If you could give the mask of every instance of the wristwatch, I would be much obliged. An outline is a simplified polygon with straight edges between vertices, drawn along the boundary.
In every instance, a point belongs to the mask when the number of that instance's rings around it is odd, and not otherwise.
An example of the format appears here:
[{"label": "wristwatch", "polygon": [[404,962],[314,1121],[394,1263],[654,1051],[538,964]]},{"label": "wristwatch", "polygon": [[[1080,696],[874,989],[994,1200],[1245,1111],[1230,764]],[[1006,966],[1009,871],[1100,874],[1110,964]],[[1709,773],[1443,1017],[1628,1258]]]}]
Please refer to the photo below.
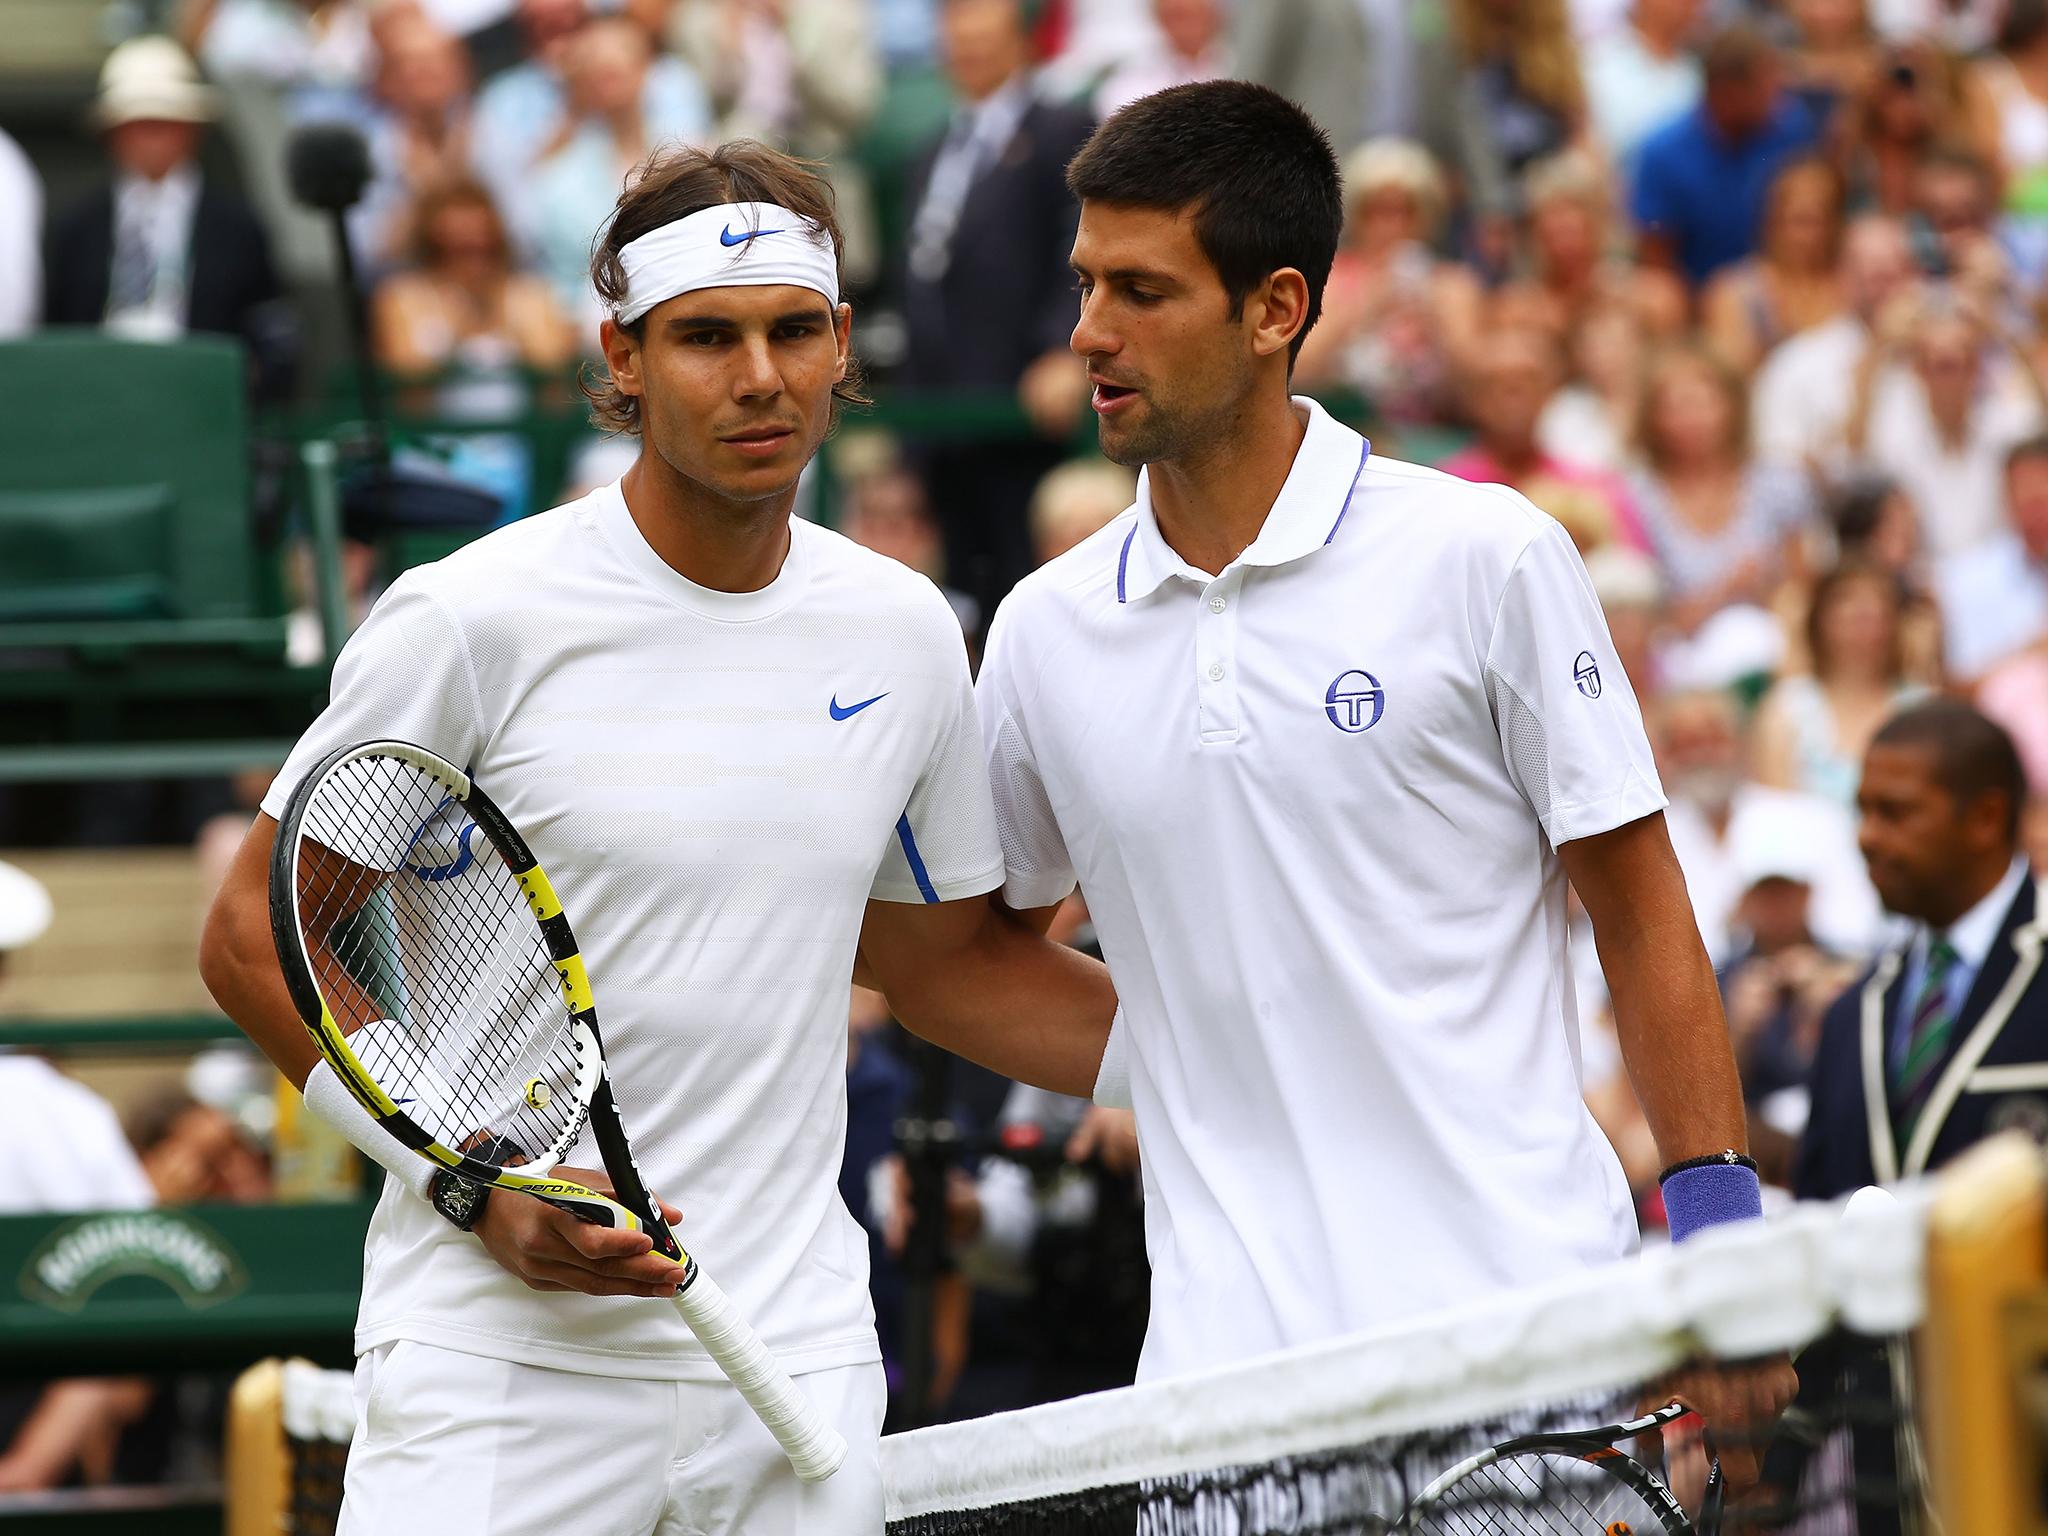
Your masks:
[{"label": "wristwatch", "polygon": [[436,1211],[458,1229],[464,1231],[471,1231],[483,1215],[492,1187],[443,1168],[434,1174],[429,1187],[430,1200]]}]

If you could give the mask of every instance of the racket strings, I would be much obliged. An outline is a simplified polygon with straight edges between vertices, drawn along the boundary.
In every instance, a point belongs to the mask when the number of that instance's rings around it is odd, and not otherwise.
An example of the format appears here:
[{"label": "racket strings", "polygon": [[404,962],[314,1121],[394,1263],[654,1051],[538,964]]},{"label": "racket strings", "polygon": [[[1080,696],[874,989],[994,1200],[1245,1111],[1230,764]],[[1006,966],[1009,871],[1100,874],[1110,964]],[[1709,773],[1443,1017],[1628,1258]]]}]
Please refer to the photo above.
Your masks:
[{"label": "racket strings", "polygon": [[582,1120],[577,1042],[557,975],[518,881],[445,784],[396,757],[369,756],[348,760],[315,789],[302,820],[296,879],[300,930],[326,1002],[367,1073],[403,1111],[438,1142],[495,1165],[518,1165],[562,1151]]},{"label": "racket strings", "polygon": [[1414,1536],[1664,1536],[1674,1529],[1665,1515],[1621,1479],[1575,1456],[1533,1453],[1505,1458],[1479,1469],[1460,1482],[1413,1524]]}]

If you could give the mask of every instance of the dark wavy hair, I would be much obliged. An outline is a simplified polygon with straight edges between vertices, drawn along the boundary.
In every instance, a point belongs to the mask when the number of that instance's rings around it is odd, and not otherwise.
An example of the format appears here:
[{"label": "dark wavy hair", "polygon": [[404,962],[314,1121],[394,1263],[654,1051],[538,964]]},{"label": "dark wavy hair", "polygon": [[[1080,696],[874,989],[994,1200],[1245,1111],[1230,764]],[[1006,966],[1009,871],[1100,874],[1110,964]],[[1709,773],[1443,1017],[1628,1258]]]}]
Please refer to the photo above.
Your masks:
[{"label": "dark wavy hair", "polygon": [[[708,150],[680,146],[656,152],[629,177],[614,211],[596,240],[590,271],[594,288],[609,312],[625,300],[628,283],[619,252],[640,236],[710,207],[739,202],[765,202],[784,207],[815,224],[829,236],[836,260],[843,266],[843,236],[836,217],[832,190],[817,162],[800,159],[754,140],[735,140]],[[586,370],[581,388],[590,402],[593,422],[607,433],[637,435],[641,427],[640,401],[620,391],[607,370],[594,366]],[[850,357],[846,377],[832,387],[835,407],[871,405],[858,361]],[[643,335],[644,317],[620,327],[637,339]]]}]

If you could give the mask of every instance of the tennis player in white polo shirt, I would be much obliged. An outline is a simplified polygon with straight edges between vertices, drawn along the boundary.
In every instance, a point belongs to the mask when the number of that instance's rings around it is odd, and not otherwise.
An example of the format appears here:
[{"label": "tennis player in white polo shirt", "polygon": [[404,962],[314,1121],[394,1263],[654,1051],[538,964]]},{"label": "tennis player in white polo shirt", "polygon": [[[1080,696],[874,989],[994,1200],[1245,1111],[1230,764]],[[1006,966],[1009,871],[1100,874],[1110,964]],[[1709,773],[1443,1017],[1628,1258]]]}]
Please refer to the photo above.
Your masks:
[{"label": "tennis player in white polo shirt", "polygon": [[[1518,494],[1390,460],[1287,386],[1292,357],[1315,318],[1343,219],[1337,169],[1323,133],[1297,108],[1261,86],[1212,81],[1147,96],[1108,119],[1069,167],[1082,212],[1072,258],[1083,302],[1071,345],[1088,363],[1104,453],[1143,470],[1136,504],[1099,533],[1022,581],[996,614],[978,691],[1012,907],[1045,917],[1079,880],[1123,1004],[1111,1055],[1126,1057],[1143,1158],[1154,1301],[1140,1377],[1182,1372],[1552,1280],[1629,1254],[1639,1237],[1621,1167],[1583,1103],[1566,937],[1566,878],[1591,912],[1628,1067],[1671,1173],[1663,1188],[1675,1236],[1761,1214],[1738,1082],[1711,969],[1663,826],[1663,798],[1640,716],[1577,553],[1564,530]],[[1695,1405],[1727,1432],[1783,1407],[1793,1382],[1780,1362],[1693,1386]],[[1729,1475],[1754,1476],[1738,1448]]]}]

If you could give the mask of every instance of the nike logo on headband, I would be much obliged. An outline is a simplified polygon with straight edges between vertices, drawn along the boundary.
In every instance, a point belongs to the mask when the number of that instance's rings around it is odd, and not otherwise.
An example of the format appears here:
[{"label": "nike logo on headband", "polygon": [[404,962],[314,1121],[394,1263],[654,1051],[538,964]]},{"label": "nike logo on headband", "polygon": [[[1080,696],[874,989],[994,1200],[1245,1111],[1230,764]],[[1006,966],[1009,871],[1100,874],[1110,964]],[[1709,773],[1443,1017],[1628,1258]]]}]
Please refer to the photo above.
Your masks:
[{"label": "nike logo on headband", "polygon": [[786,232],[779,229],[772,230],[766,229],[747,231],[735,235],[728,224],[722,228],[719,238],[722,246],[730,247],[742,245],[759,237]]}]

